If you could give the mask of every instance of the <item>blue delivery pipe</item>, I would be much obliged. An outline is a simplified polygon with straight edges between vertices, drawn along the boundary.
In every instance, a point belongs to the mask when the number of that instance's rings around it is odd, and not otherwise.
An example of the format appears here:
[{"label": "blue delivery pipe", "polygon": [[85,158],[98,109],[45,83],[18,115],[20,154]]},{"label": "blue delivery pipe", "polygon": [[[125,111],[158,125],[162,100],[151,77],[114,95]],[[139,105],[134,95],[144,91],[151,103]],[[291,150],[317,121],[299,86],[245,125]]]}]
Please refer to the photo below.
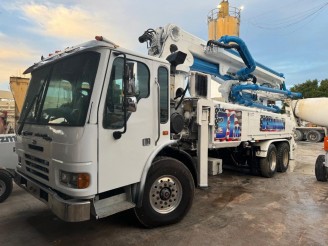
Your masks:
[{"label": "blue delivery pipe", "polygon": [[301,93],[297,93],[286,90],[286,91],[258,85],[256,84],[249,84],[245,85],[237,85],[232,88],[231,93],[232,100],[235,101],[240,104],[247,106],[260,108],[265,109],[269,111],[276,112],[276,113],[280,112],[280,111],[279,107],[275,106],[269,107],[271,106],[267,106],[257,103],[253,102],[253,101],[246,98],[245,96],[243,97],[241,93],[244,90],[254,90],[265,91],[280,94],[282,94],[292,98],[298,98],[302,96],[302,94]]},{"label": "blue delivery pipe", "polygon": [[[238,37],[232,36],[222,36],[218,41],[212,40],[208,41],[207,45],[210,46],[215,45],[221,48],[226,49],[232,53],[241,57],[246,67],[241,69],[236,72],[236,76],[226,75],[220,74],[219,69],[219,64],[217,64],[210,62],[194,57],[194,62],[192,66],[191,65],[191,70],[213,75],[218,77],[224,80],[236,80],[245,81],[249,79],[254,77],[251,73],[255,70],[257,65],[262,68],[282,78],[284,74],[278,73],[259,63],[256,63],[243,40]],[[256,84],[239,85],[233,86],[231,93],[231,97],[232,101],[233,101],[246,106],[256,107],[275,112],[279,112],[280,111],[279,107],[275,106],[266,106],[256,102],[252,97],[247,96],[247,93],[243,95],[242,90],[250,90],[265,91],[273,93],[281,94],[291,98],[297,98],[302,97],[302,93],[295,93],[290,91],[286,89],[285,83],[282,84],[282,89],[276,89],[264,86],[260,86]],[[233,51],[230,49],[236,49],[238,52]],[[233,45],[228,43],[233,42]]]},{"label": "blue delivery pipe", "polygon": [[238,37],[234,36],[222,36],[218,41],[219,43],[223,42],[224,44],[228,44],[231,42],[237,43],[239,47],[237,50],[240,55],[246,66],[246,68],[243,68],[236,72],[237,75],[240,80],[247,80],[250,76],[250,74],[254,71],[256,67],[256,63],[250,53],[244,41]]}]

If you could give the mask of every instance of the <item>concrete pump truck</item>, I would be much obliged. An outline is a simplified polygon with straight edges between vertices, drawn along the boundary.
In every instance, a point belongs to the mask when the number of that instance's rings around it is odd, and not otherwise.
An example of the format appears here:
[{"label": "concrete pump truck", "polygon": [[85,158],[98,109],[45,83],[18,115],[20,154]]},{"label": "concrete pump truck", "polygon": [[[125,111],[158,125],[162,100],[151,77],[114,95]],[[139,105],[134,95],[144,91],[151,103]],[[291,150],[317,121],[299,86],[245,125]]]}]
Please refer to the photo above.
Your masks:
[{"label": "concrete pump truck", "polygon": [[[25,71],[32,76],[21,116],[17,134],[16,151],[19,156],[15,182],[47,205],[61,219],[72,222],[88,220],[92,216],[100,218],[132,208],[142,224],[151,227],[174,223],[182,219],[192,205],[195,187],[208,187],[208,173],[215,174],[220,172],[222,165],[232,165],[246,167],[265,177],[272,177],[277,170],[283,172],[287,170],[289,161],[294,156],[293,126],[292,113],[280,114],[275,101],[301,96],[286,90],[283,75],[254,61],[244,42],[240,38],[229,36],[206,42],[173,25],[168,25],[162,28],[148,29],[139,37],[139,41],[148,44],[148,55],[143,55],[127,50],[99,35],[94,40],[60,51],[36,63]],[[212,90],[213,84],[220,84],[220,93]]]}]

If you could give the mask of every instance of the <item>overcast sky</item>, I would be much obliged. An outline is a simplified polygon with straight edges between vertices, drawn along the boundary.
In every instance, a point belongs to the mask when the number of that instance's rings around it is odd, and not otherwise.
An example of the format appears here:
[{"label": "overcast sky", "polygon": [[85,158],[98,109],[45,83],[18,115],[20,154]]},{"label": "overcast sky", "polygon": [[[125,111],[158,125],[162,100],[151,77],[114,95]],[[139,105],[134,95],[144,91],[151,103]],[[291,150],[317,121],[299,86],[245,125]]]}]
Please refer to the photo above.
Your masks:
[{"label": "overcast sky", "polygon": [[[145,45],[138,42],[137,38],[148,28],[154,28],[170,23],[176,24],[185,30],[207,41],[207,26],[206,17],[210,10],[215,8],[222,1],[208,0],[161,0],[56,0],[50,1],[40,0],[0,0],[0,89],[9,90],[9,76],[22,76],[22,72],[29,66],[40,60],[41,54],[46,56],[54,51],[92,39],[97,35],[102,35],[126,48],[146,53]],[[285,74],[287,86],[303,82],[309,79],[316,79],[320,80],[328,78],[328,34],[327,30],[328,18],[328,0],[286,0],[282,1],[262,0],[230,0],[230,6],[240,7],[244,6],[241,17],[240,37],[245,41],[255,60],[277,71]]]}]

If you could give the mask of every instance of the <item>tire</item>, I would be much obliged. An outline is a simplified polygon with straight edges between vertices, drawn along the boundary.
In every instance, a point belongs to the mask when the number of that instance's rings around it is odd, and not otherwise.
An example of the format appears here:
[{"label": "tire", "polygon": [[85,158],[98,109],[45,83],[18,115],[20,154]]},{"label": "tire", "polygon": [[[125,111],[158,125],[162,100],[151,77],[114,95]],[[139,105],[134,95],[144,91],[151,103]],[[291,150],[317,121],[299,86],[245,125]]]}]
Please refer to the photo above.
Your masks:
[{"label": "tire", "polygon": [[265,177],[269,178],[273,177],[277,169],[277,150],[274,144],[270,144],[268,149],[267,156],[264,158],[260,158],[260,171],[262,176]]},{"label": "tire", "polygon": [[328,180],[328,172],[327,167],[324,166],[325,159],[325,155],[319,155],[316,160],[315,167],[315,175],[317,180],[323,182],[327,182]]},{"label": "tire", "polygon": [[193,178],[188,168],[181,162],[175,159],[166,157],[163,157],[155,160],[147,176],[142,202],[142,206],[135,208],[135,213],[138,219],[144,226],[150,228],[175,223],[179,221],[184,217],[191,207],[194,195],[194,190],[195,188]]},{"label": "tire", "polygon": [[280,172],[286,172],[288,168],[289,164],[290,152],[290,148],[288,143],[286,142],[284,142],[277,145],[277,171]]},{"label": "tire", "polygon": [[315,142],[320,142],[322,137],[320,132],[319,132],[315,130],[312,130],[308,132],[306,136],[306,139],[310,142],[317,143]]},{"label": "tire", "polygon": [[8,174],[6,172],[0,171],[0,203],[4,201],[9,197],[11,193],[13,188],[13,184],[12,177]]},{"label": "tire", "polygon": [[294,135],[294,140],[297,141],[302,141],[304,138],[304,133],[303,132],[299,130],[295,130]]},{"label": "tire", "polygon": [[320,132],[321,136],[320,142],[324,141],[325,135],[325,133],[321,133]]}]

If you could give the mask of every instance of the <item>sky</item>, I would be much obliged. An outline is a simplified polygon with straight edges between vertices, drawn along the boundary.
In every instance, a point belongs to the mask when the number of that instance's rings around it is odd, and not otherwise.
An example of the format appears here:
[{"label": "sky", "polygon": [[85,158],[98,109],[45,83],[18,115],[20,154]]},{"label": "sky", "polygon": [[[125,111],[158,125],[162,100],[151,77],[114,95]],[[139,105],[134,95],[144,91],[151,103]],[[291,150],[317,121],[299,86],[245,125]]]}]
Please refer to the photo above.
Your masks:
[{"label": "sky", "polygon": [[[164,0],[54,0],[50,1],[44,0],[0,0],[0,90],[9,90],[9,76],[23,76],[25,69],[34,63],[39,61],[41,56],[93,39],[97,35],[102,35],[123,47],[146,54],[146,45],[138,43],[138,38],[147,28],[156,28],[170,23],[175,24],[187,31],[207,41],[207,16],[210,11],[218,6],[221,0]],[[230,6],[237,7],[244,7],[241,14],[240,36],[246,43],[255,60],[285,75],[287,87],[313,79],[322,80],[328,78],[328,34],[327,30],[328,18],[328,0],[275,0],[230,0]]]}]

